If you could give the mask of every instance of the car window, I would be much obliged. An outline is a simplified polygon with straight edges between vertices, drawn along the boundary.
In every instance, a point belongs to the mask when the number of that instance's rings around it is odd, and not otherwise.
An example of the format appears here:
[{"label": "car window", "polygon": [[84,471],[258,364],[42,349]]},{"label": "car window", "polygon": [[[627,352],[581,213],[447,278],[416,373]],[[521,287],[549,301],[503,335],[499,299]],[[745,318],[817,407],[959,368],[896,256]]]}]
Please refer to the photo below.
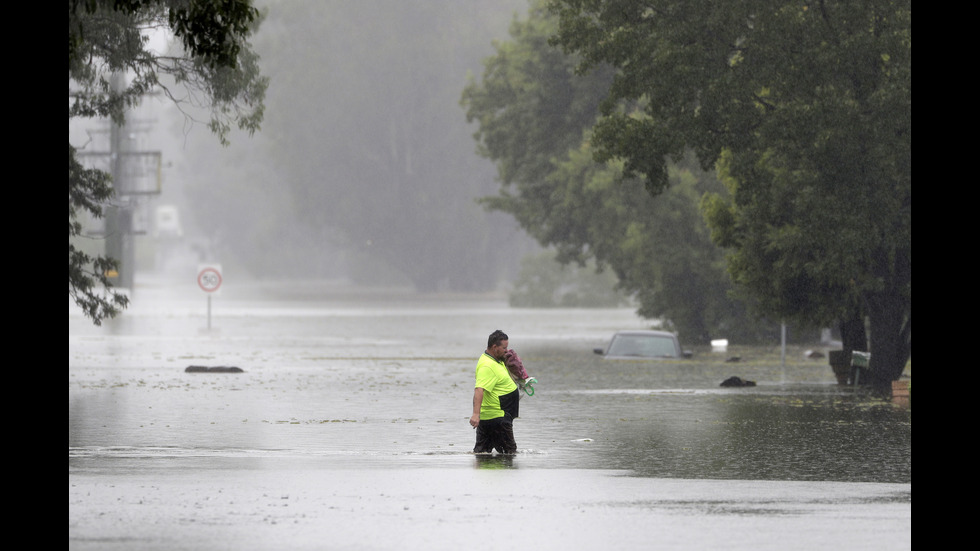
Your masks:
[{"label": "car window", "polygon": [[614,356],[664,357],[676,357],[676,350],[673,339],[669,337],[645,335],[619,335],[614,338],[607,355]]}]

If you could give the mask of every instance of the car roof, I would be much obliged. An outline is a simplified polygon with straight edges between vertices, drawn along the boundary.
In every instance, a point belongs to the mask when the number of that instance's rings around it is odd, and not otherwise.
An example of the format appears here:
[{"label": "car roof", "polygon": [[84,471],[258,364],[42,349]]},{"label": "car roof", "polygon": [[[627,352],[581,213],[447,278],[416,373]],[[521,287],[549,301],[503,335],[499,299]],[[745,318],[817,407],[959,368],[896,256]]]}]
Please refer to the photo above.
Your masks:
[{"label": "car roof", "polygon": [[673,333],[665,331],[651,330],[625,330],[616,332],[614,336],[616,335],[639,336],[653,336],[673,337],[677,336]]}]

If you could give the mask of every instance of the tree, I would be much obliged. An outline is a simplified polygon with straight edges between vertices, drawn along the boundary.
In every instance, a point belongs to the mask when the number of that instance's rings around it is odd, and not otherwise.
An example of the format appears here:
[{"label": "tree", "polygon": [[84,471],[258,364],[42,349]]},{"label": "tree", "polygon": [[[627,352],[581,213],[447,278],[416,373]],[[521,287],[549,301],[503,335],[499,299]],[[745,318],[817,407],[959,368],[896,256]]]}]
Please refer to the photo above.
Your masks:
[{"label": "tree", "polygon": [[[181,107],[189,118],[202,108],[209,112],[208,126],[224,142],[233,126],[252,132],[258,128],[263,114],[262,102],[268,82],[258,71],[258,58],[251,50],[248,40],[261,18],[249,0],[69,0],[69,119],[107,118],[118,124],[122,124],[127,109],[137,104],[144,95],[158,90]],[[75,246],[71,240],[81,232],[80,217],[84,212],[99,218],[113,194],[110,176],[103,171],[84,168],[78,160],[76,148],[69,142],[69,295],[95,324],[115,315],[128,304],[128,298],[112,290],[107,272],[117,266],[116,260],[102,255],[91,256]],[[162,30],[171,34],[179,43],[173,51],[159,52],[152,47],[151,39]]]},{"label": "tree", "polygon": [[756,299],[765,313],[812,324],[853,319],[856,311],[868,321],[874,385],[883,389],[901,374],[911,350],[911,2],[882,0],[859,2],[745,0],[738,2],[555,0],[549,5],[560,21],[555,43],[583,58],[579,70],[612,65],[617,71],[593,138],[599,160],[622,159],[627,175],[640,175],[654,194],[665,188],[669,158],[678,158],[691,147],[705,167],[720,167],[731,197],[709,199],[704,206],[718,242],[730,248],[729,270],[738,285]]},{"label": "tree", "polygon": [[769,327],[750,318],[744,306],[727,296],[732,287],[725,271],[723,251],[713,243],[698,207],[703,193],[724,191],[719,181],[688,158],[671,165],[668,190],[656,198],[647,192],[639,178],[625,177],[622,162],[596,163],[591,132],[614,78],[611,66],[600,65],[586,74],[575,74],[579,60],[550,45],[549,38],[558,30],[557,21],[539,3],[533,4],[526,20],[513,21],[509,41],[495,44],[496,54],[486,60],[482,81],[468,84],[462,98],[469,119],[478,122],[478,151],[496,162],[502,187],[499,194],[482,200],[487,207],[512,214],[526,231],[545,246],[556,248],[558,261],[583,265],[590,259],[615,273],[622,289],[639,299],[641,316],[660,319],[690,343],[703,343],[718,336],[755,340]]},{"label": "tree", "polygon": [[102,171],[84,168],[76,158],[76,149],[69,144],[69,297],[98,325],[102,319],[113,316],[128,304],[128,298],[120,293],[104,294],[97,289],[97,285],[107,288],[111,287],[108,275],[117,265],[113,259],[102,256],[93,257],[75,245],[72,239],[81,234],[82,226],[78,219],[82,212],[88,212],[96,216],[102,216],[102,205],[112,196],[112,188],[107,174]]}]

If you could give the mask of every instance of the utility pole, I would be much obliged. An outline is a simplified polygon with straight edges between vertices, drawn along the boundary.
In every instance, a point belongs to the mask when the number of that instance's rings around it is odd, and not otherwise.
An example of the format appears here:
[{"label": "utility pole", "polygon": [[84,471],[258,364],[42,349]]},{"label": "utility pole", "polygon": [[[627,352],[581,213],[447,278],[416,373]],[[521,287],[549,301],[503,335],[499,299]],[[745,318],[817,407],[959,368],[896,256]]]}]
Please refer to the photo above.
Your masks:
[{"label": "utility pole", "polygon": [[[106,210],[106,235],[105,239],[106,255],[116,260],[118,264],[117,273],[111,279],[115,287],[133,291],[135,255],[133,249],[132,223],[133,211],[123,199],[129,196],[128,180],[126,171],[124,149],[128,144],[126,128],[110,121],[109,163],[114,193],[114,199]],[[120,74],[116,72],[113,76],[113,86],[117,91],[124,85]]]},{"label": "utility pole", "polygon": [[[159,195],[161,187],[161,152],[138,151],[134,141],[135,125],[128,116],[123,126],[110,121],[108,151],[80,151],[78,157],[88,159],[87,166],[95,166],[111,174],[114,196],[105,209],[105,227],[104,234],[106,255],[118,262],[118,270],[108,276],[116,288],[133,291],[135,267],[135,235],[139,230],[134,225],[135,210],[139,205],[139,196]],[[125,87],[124,76],[117,73],[112,76],[112,83],[115,90],[120,91]]]}]

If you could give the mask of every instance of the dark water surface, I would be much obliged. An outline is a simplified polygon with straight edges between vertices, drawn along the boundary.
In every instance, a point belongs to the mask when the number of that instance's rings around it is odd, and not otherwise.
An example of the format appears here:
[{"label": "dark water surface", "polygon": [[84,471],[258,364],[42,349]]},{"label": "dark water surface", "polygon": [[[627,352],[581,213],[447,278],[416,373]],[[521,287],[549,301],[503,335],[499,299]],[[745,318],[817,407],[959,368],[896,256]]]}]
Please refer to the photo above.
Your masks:
[{"label": "dark water surface", "polygon": [[[517,310],[492,297],[420,297],[395,293],[361,296],[335,289],[308,289],[285,284],[215,297],[211,330],[206,330],[206,298],[192,287],[174,295],[169,287],[147,285],[124,317],[97,329],[69,310],[69,548],[244,548],[379,549],[397,547],[453,548],[470,534],[471,521],[516,509],[534,517],[539,527],[524,539],[545,548],[581,548],[588,543],[644,548],[655,538],[661,548],[782,548],[806,526],[819,528],[804,549],[864,540],[910,548],[911,409],[875,401],[835,384],[826,360],[807,360],[794,348],[783,366],[776,349],[737,348],[720,355],[698,350],[692,360],[613,362],[592,354],[615,330],[645,327],[630,310]],[[524,397],[515,427],[520,453],[513,458],[478,458],[469,453],[474,435],[468,424],[474,367],[489,332],[503,328],[538,383],[534,397]],[[734,514],[742,527],[760,522],[758,533],[735,545],[722,530]],[[234,365],[245,369],[241,374],[183,373],[188,365]],[[732,374],[759,383],[755,388],[724,389],[717,385]],[[609,536],[629,520],[645,523],[640,532]],[[840,513],[851,510],[847,536],[838,533]],[[588,514],[588,529],[566,517]],[[723,359],[737,353],[743,361],[728,364]]]}]

